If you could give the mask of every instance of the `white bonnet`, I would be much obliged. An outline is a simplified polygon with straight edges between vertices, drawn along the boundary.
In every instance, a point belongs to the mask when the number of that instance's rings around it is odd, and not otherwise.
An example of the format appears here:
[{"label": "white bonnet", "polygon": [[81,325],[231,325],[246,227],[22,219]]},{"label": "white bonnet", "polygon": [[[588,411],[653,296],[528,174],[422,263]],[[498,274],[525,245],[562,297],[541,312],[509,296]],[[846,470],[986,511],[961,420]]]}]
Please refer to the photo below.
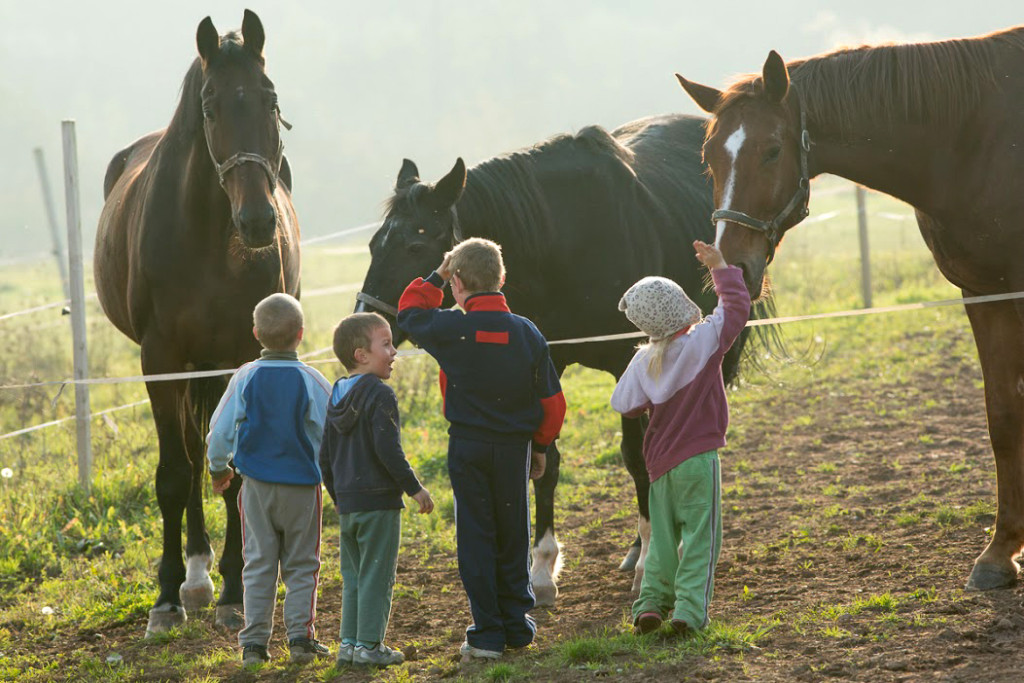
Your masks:
[{"label": "white bonnet", "polygon": [[648,276],[638,281],[627,290],[620,300],[618,307],[634,325],[650,337],[652,341],[658,341],[700,321],[701,311],[680,286],[672,280],[658,276]]}]

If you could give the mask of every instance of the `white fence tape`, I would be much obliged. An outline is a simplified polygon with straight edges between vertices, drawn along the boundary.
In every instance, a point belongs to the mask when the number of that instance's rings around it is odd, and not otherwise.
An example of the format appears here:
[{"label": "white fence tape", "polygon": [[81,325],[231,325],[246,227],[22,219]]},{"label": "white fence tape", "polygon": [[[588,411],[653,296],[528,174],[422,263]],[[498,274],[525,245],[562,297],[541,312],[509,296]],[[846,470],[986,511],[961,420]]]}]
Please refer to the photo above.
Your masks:
[{"label": "white fence tape", "polygon": [[[77,417],[73,415],[67,417],[26,428],[2,435],[0,435],[0,440],[2,440],[26,434],[73,420]],[[140,406],[149,403],[148,399],[129,404],[107,409],[94,413],[89,417],[95,417],[121,410]]]},{"label": "white fence tape", "polygon": [[[966,305],[1020,299],[1024,299],[1024,292],[1009,293],[923,302],[813,314],[750,320],[746,326],[751,327],[847,317],[854,317],[959,305]],[[233,374],[237,369],[172,373],[114,378],[99,378],[83,380],[69,380],[4,386],[0,389],[10,389],[83,383],[90,384],[107,384],[146,381],[175,380]],[[602,342],[641,338],[645,336],[642,332],[625,333],[548,341],[550,345]],[[71,416],[2,435],[1,440],[29,433],[75,419]],[[336,359],[311,360],[333,350],[330,346],[303,354],[299,357],[309,364],[335,363]],[[147,400],[92,413],[93,417],[120,410],[143,405]],[[400,350],[397,356],[404,357],[425,355],[425,351],[418,349]]]}]

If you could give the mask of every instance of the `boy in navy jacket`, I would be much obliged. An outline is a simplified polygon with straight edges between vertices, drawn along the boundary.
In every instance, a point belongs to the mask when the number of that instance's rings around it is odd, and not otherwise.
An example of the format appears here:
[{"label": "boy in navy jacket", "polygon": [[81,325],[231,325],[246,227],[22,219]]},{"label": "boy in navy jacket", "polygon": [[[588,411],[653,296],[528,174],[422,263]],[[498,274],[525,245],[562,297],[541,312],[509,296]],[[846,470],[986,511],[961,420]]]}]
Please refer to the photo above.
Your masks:
[{"label": "boy in navy jacket", "polygon": [[315,640],[314,623],[319,567],[321,520],[321,473],[317,459],[331,384],[317,371],[298,360],[296,350],[303,336],[303,313],[298,300],[280,292],[264,299],[254,308],[254,334],[264,348],[259,359],[245,365],[234,374],[211,420],[207,453],[214,492],[225,491],[236,470],[244,479],[238,497],[242,523],[244,567],[242,573],[245,626],[238,634],[244,664],[256,664],[270,660],[267,649],[271,635],[279,572],[286,586],[283,614],[292,662],[303,663],[329,656],[329,650]]},{"label": "boy in navy jacket", "polygon": [[[407,287],[399,302],[397,325],[438,361],[445,416],[449,422],[448,468],[456,504],[457,555],[460,575],[469,600],[473,621],[460,652],[466,657],[499,658],[505,648],[525,647],[532,642],[537,628],[527,612],[535,603],[528,572],[529,540],[528,479],[543,476],[546,447],[558,436],[564,418],[565,403],[545,339],[530,320],[511,313],[499,288],[504,284],[504,268],[499,245],[477,237],[458,244],[426,279],[418,278]],[[463,310],[440,310],[445,282],[451,280],[453,296]]]},{"label": "boy in navy jacket", "polygon": [[387,384],[396,354],[388,321],[376,313],[354,313],[341,321],[334,332],[333,350],[350,375],[338,380],[332,390],[320,453],[320,462],[326,487],[340,515],[340,547],[343,596],[340,645],[337,656],[339,666],[348,663],[381,667],[404,662],[404,654],[383,644],[390,615],[401,532],[402,493],[408,494],[419,504],[419,513],[428,513],[434,508],[430,494],[420,483],[409,464],[402,447],[399,412],[395,393]]}]

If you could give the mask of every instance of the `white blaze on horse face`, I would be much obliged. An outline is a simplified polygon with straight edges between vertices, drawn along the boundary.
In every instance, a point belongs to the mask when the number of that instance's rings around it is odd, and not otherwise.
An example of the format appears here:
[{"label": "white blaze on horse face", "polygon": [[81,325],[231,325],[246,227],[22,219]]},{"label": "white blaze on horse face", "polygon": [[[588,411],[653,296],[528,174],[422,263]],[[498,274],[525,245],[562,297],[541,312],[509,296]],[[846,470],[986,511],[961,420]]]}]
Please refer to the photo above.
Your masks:
[{"label": "white blaze on horse face", "polygon": [[[726,140],[724,147],[730,158],[730,167],[723,194],[722,204],[718,209],[730,209],[735,187],[735,162],[746,139],[746,133],[741,124]],[[721,249],[721,242],[726,225],[726,220],[719,220],[717,224],[715,246]]]}]

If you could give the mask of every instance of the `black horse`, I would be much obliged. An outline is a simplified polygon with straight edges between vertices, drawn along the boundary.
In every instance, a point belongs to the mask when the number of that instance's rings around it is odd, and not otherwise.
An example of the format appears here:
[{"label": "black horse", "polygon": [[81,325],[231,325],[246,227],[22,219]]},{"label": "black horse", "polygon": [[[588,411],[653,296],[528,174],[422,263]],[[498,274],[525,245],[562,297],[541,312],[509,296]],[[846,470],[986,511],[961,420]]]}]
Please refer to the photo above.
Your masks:
[{"label": "black horse", "polygon": [[[415,163],[405,159],[382,225],[370,241],[371,260],[356,310],[376,309],[394,320],[395,304],[407,283],[439,266],[444,253],[464,237],[487,237],[502,245],[507,271],[505,293],[512,310],[533,320],[550,341],[636,331],[616,308],[620,296],[633,282],[646,275],[662,275],[676,280],[707,313],[717,301],[704,285],[704,273],[694,255],[693,240],[713,241],[711,188],[701,157],[705,120],[697,117],[671,115],[641,119],[609,132],[595,125],[483,163],[467,171],[461,158],[447,175],[433,185],[421,181]],[[532,582],[539,604],[554,604],[559,548],[553,530],[554,491],[559,477],[559,451],[554,444],[548,449],[546,474],[534,483],[537,502]],[[621,449],[626,466],[635,481],[640,518],[640,534],[620,568],[637,570],[635,587],[639,585],[649,532],[648,509],[649,482],[642,455],[643,427],[638,419],[623,419]],[[571,362],[622,375],[637,344],[635,340],[551,345],[551,356],[560,374]],[[726,356],[724,368],[727,380],[734,378],[746,332]],[[396,342],[405,336],[394,327]]]},{"label": "black horse", "polygon": [[[145,136],[114,156],[104,180],[105,203],[97,230],[94,264],[97,292],[106,315],[117,328],[141,346],[142,369],[148,374],[235,367],[258,356],[259,346],[252,334],[252,311],[257,301],[274,292],[299,293],[299,228],[290,197],[291,174],[281,148],[277,94],[263,67],[264,28],[256,15],[246,9],[241,32],[220,37],[209,17],[199,24],[196,37],[199,55],[186,75],[178,108],[167,128]],[[159,440],[156,492],[163,519],[163,553],[159,569],[160,594],[150,614],[147,636],[184,622],[187,612],[211,602],[214,588],[209,573],[214,561],[202,511],[202,485],[205,462],[204,437],[208,421],[226,384],[221,378],[210,378],[147,383]],[[217,611],[218,624],[240,628],[242,555],[236,479],[224,495],[227,513],[226,540],[219,568],[224,580]],[[182,514],[187,512],[187,572],[182,561]]]}]

